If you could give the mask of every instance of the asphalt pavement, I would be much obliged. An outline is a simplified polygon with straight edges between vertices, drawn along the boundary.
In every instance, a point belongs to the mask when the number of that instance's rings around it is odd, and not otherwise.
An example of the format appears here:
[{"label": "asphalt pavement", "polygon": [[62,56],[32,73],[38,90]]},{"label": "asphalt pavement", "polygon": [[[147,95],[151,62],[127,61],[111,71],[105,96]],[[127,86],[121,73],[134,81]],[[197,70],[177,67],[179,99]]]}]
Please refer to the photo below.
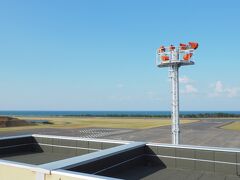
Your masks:
[{"label": "asphalt pavement", "polygon": [[[166,143],[171,143],[171,126],[160,127],[147,129],[138,130],[134,129],[124,129],[102,128],[94,128],[71,129],[41,129],[29,130],[10,132],[1,132],[0,137],[7,136],[15,135],[32,134],[60,135],[61,136],[72,136],[88,138],[114,139],[122,140],[139,141],[149,142]],[[229,147],[234,148],[240,148],[240,131],[227,130],[219,128],[236,120],[230,119],[218,119],[214,120],[210,119],[203,119],[196,122],[181,125],[181,144],[195,145],[204,146]]]}]

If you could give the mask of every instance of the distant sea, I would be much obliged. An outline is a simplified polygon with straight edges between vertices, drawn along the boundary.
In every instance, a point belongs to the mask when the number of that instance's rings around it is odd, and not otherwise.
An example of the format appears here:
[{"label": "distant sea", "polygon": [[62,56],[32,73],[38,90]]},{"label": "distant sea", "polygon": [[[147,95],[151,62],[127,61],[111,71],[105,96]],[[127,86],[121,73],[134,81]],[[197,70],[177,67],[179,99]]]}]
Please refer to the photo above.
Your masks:
[{"label": "distant sea", "polygon": [[[0,115],[3,116],[40,116],[38,117],[45,116],[122,116],[120,115],[127,116],[154,116],[169,115],[172,113],[169,111],[0,111]],[[240,115],[240,111],[181,111],[180,114],[183,115],[201,114],[210,113],[208,114],[219,113],[236,114]]]}]

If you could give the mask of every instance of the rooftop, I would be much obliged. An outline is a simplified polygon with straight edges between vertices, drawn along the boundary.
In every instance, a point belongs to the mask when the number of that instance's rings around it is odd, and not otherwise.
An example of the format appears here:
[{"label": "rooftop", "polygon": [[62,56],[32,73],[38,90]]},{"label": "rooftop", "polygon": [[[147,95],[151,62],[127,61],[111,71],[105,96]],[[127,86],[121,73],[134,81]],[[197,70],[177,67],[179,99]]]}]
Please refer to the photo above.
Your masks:
[{"label": "rooftop", "polygon": [[[1,176],[10,179],[18,178],[27,179],[47,180],[54,179],[69,179],[73,180],[84,179],[169,179],[177,180],[182,179],[198,179],[202,180],[209,179],[215,179],[219,180],[223,179],[232,180],[239,179],[240,165],[240,149],[220,148],[197,146],[180,145],[176,146],[168,144],[164,144],[154,143],[150,144],[142,142],[123,141],[85,138],[69,137],[42,135],[26,135],[22,136],[15,136],[0,139],[0,148],[1,154],[0,165],[0,169],[7,168],[1,172]],[[31,175],[27,173],[29,170]]]}]

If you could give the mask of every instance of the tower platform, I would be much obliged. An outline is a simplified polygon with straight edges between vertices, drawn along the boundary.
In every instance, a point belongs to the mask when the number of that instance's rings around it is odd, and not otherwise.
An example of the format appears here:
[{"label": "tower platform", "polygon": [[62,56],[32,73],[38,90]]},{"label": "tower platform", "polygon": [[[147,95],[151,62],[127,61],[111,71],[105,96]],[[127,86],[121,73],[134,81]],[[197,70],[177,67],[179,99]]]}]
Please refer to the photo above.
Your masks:
[{"label": "tower platform", "polygon": [[160,68],[167,67],[169,67],[173,65],[178,65],[179,67],[182,66],[192,65],[196,64],[192,61],[182,61],[184,60],[180,61],[168,62],[164,62],[163,64],[163,62],[156,65]]}]

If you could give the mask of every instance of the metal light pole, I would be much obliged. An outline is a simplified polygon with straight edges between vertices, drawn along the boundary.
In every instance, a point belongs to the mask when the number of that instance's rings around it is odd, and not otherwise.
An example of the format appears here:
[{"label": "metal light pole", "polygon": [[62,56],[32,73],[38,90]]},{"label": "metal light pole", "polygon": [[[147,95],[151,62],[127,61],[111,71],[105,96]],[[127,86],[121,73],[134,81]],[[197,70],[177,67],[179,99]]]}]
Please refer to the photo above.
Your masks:
[{"label": "metal light pole", "polygon": [[177,64],[173,64],[175,65],[170,66],[170,75],[172,87],[172,122],[172,143],[175,144],[179,144],[180,139],[179,120],[179,67]]},{"label": "metal light pole", "polygon": [[177,48],[172,45],[170,47],[166,47],[162,46],[158,49],[156,62],[158,67],[162,68],[165,67],[170,67],[169,73],[170,75],[171,83],[172,105],[172,114],[171,112],[172,126],[171,130],[172,132],[172,144],[176,145],[180,144],[180,135],[179,108],[179,68],[182,66],[189,65],[193,65],[194,63],[195,62],[191,61],[193,53],[198,46],[198,43],[190,42],[189,45],[182,44],[178,47]]}]

